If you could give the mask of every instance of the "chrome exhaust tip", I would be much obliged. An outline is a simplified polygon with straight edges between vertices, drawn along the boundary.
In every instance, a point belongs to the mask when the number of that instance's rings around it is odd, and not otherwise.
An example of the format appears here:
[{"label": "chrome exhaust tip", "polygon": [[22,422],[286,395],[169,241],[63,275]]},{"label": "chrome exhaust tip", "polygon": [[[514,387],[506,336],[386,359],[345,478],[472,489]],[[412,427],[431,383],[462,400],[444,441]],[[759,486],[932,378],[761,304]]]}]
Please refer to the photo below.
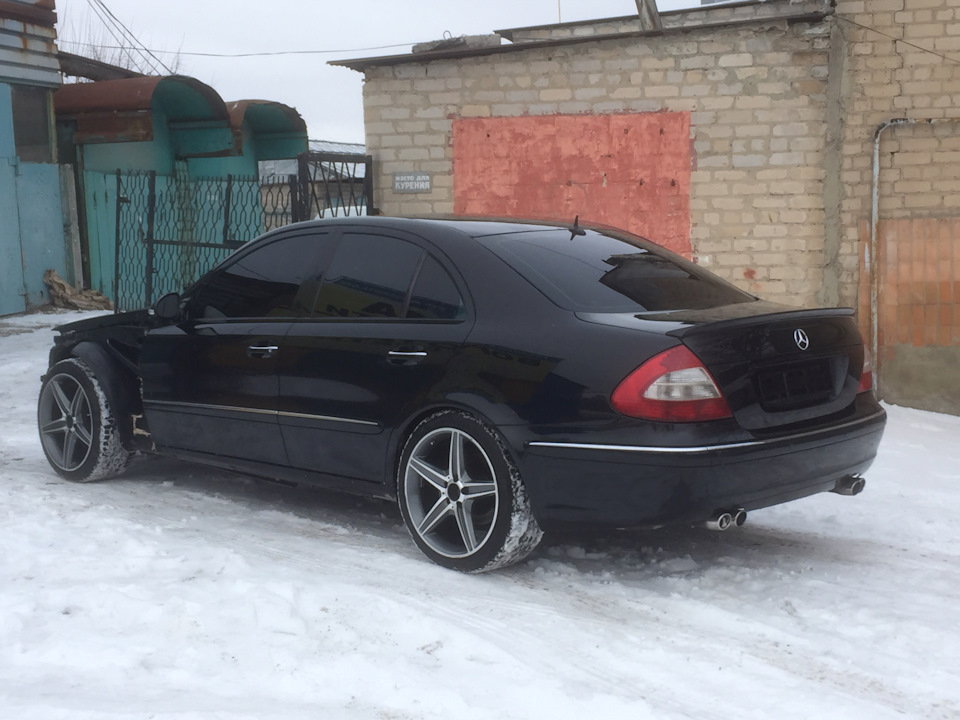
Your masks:
[{"label": "chrome exhaust tip", "polygon": [[857,476],[848,476],[838,480],[831,492],[846,496],[854,496],[862,492],[865,486],[865,482],[864,478]]},{"label": "chrome exhaust tip", "polygon": [[742,508],[738,508],[733,514],[733,518],[734,522],[737,527],[742,527],[746,521],[747,517],[747,512]]},{"label": "chrome exhaust tip", "polygon": [[731,527],[734,522],[734,517],[729,511],[720,511],[714,515],[711,519],[707,520],[705,524],[708,529],[720,531],[724,531]]}]

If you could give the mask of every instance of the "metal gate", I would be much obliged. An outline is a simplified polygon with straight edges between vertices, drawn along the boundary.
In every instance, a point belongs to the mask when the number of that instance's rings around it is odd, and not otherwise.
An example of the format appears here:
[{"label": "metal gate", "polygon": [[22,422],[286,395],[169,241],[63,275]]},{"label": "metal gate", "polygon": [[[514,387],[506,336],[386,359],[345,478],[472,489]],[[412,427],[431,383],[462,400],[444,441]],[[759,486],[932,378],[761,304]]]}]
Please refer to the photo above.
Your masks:
[{"label": "metal gate", "polygon": [[372,156],[351,153],[307,152],[298,156],[298,202],[294,204],[296,221],[313,219],[319,217],[376,214],[372,209]]},{"label": "metal gate", "polygon": [[116,235],[113,297],[117,312],[149,306],[163,293],[185,289],[244,243],[269,230],[297,221],[321,217],[372,214],[372,163],[369,155],[326,153],[302,153],[297,160],[297,173],[265,179],[229,175],[224,178],[190,178],[185,164],[179,162],[174,176],[159,175],[155,172],[131,173],[116,172]]}]

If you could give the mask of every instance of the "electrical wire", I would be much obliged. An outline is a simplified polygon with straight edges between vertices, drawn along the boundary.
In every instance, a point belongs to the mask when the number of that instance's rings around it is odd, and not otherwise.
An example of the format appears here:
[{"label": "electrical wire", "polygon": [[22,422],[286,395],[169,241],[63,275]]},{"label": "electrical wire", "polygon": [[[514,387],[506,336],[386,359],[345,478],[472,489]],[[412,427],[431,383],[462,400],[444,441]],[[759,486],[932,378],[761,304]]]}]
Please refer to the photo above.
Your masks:
[{"label": "electrical wire", "polygon": [[862,29],[872,32],[887,38],[896,42],[902,43],[913,48],[930,54],[950,62],[960,64],[960,59],[949,56],[903,39],[882,31],[870,26],[862,24],[848,18],[837,15],[835,17],[839,20]]},{"label": "electrical wire", "polygon": [[120,35],[119,37],[113,26],[109,24],[103,16],[101,10],[90,0],[87,1],[96,16],[98,17],[106,30],[120,45],[116,46],[104,46],[97,44],[87,44],[88,47],[94,47],[102,49],[115,49],[121,51],[121,59],[125,53],[131,66],[138,66],[137,60],[134,57],[129,48]]},{"label": "electrical wire", "polygon": [[[95,1],[123,31],[125,31],[126,35],[138,48],[142,54],[145,52],[164,68],[168,74],[173,74],[173,70],[169,67],[158,57],[151,51],[144,46],[134,35],[105,4],[104,0],[95,0]],[[156,68],[151,64],[152,67]]]},{"label": "electrical wire", "polygon": [[[116,49],[126,54],[132,66],[142,68],[147,65],[154,74],[161,75],[158,65],[172,74],[169,68],[158,58],[147,50],[131,31],[125,26],[107,6],[103,0],[87,0],[88,5],[101,21],[108,32],[120,45],[116,47],[106,46],[98,46],[104,49]],[[133,57],[136,52],[137,58]]]},{"label": "electrical wire", "polygon": [[[150,50],[144,48],[147,52],[197,57],[230,58],[266,57],[271,56],[341,54],[409,47],[416,44],[416,42],[386,45],[351,49],[327,50],[298,50],[231,53],[192,52],[180,50],[174,51],[154,49]],[[125,49],[125,46],[116,46],[96,45],[76,41],[60,40],[58,44],[71,45],[77,47],[98,47],[104,49]]]}]

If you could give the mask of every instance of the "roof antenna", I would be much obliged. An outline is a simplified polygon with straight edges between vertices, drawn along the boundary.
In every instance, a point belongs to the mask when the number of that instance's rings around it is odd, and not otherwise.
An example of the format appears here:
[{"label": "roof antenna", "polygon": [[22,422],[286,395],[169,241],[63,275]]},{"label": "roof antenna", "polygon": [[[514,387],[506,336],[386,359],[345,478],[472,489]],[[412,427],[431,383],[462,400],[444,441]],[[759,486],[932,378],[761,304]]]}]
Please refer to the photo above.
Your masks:
[{"label": "roof antenna", "polygon": [[574,224],[570,230],[571,234],[570,240],[573,241],[575,236],[582,236],[586,235],[586,231],[579,226],[579,214],[575,218]]}]

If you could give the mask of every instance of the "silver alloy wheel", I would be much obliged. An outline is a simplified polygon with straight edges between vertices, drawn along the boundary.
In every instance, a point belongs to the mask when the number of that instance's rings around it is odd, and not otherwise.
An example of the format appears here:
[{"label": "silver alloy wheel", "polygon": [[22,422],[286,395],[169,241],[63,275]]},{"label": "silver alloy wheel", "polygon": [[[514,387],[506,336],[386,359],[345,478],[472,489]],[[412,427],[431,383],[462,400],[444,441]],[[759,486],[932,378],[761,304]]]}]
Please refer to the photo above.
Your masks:
[{"label": "silver alloy wheel", "polygon": [[493,532],[500,501],[495,471],[488,455],[472,436],[461,430],[450,427],[441,427],[425,435],[414,447],[406,463],[403,490],[413,530],[432,551],[449,558],[463,558],[471,555],[483,547]]},{"label": "silver alloy wheel", "polygon": [[74,471],[81,467],[87,459],[93,446],[94,422],[90,400],[78,380],[69,374],[61,373],[51,378],[44,387],[39,401],[39,422],[41,439],[50,462],[60,469],[69,472]]}]

